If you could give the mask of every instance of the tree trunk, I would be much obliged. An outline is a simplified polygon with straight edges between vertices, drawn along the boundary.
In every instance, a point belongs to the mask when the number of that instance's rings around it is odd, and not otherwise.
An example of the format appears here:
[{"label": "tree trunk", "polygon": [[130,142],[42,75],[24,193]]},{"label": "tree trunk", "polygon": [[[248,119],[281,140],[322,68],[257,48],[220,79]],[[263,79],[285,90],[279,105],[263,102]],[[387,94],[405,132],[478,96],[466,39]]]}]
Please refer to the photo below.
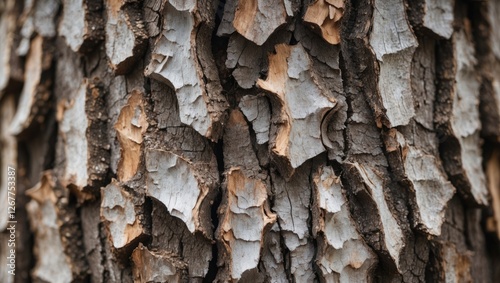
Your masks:
[{"label": "tree trunk", "polygon": [[[121,0],[38,0],[30,1],[0,0],[0,208],[0,282],[499,282],[500,270],[500,2],[464,0],[308,0],[206,0]],[[15,269],[11,268],[12,238],[15,244]],[[15,215],[8,207],[15,191]]]}]

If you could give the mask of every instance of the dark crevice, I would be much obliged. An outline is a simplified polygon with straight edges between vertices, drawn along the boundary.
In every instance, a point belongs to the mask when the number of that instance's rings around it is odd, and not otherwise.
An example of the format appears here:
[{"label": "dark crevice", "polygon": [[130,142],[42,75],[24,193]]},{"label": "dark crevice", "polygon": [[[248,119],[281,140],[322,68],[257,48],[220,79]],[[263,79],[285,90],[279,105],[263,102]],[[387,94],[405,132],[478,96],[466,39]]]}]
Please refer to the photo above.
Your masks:
[{"label": "dark crevice", "polygon": [[[208,271],[202,282],[204,283],[215,282],[216,277],[218,272],[218,268],[217,264],[219,255],[218,252],[218,244],[212,244],[212,257],[209,263]],[[214,237],[216,237],[215,232],[219,224],[218,211],[220,205],[222,201],[222,194],[221,189],[219,189],[213,201],[211,208],[211,219],[214,231]]]},{"label": "dark crevice", "polygon": [[[29,223],[30,223],[26,209],[18,209],[16,212],[16,221],[18,221],[17,230],[20,236],[16,240],[16,244],[22,247],[17,249],[17,253],[16,268],[17,269],[16,276],[27,282],[32,282],[32,279],[29,273],[34,267],[36,263],[32,252],[34,247],[34,235],[30,231]],[[18,158],[17,159],[17,166],[16,170],[18,174],[17,176],[16,207],[20,208],[25,207],[30,198],[23,193],[33,185],[29,182],[30,172],[30,165],[33,161],[30,155],[28,145],[24,142],[18,142],[17,149]]]},{"label": "dark crevice", "polygon": [[222,15],[224,10],[226,0],[219,0],[218,3],[216,15],[215,20],[215,26],[212,31],[211,40],[211,50],[217,69],[221,85],[223,89],[222,92],[224,96],[225,94],[227,100],[231,99],[229,94],[234,87],[234,79],[231,75],[231,71],[227,69],[225,63],[227,56],[227,50],[229,43],[229,37],[225,36],[221,37],[217,36],[217,31],[222,19]]},{"label": "dark crevice", "polygon": [[[351,100],[346,97],[347,90],[347,86],[348,74],[349,70],[347,69],[345,60],[341,49],[339,52],[339,67],[342,79],[343,89],[343,95],[345,99],[347,107],[346,114],[347,115],[346,120],[344,123],[343,135],[344,143],[344,147],[343,158],[346,159],[348,155],[350,148],[350,143],[348,143],[348,132],[347,134],[348,127],[348,123],[353,115],[353,111],[352,107]],[[337,176],[340,176],[340,172],[336,171]],[[335,166],[334,169],[335,171]]]},{"label": "dark crevice", "polygon": [[[208,271],[203,280],[204,283],[215,282],[219,269],[217,263],[218,263],[219,251],[218,252],[219,245],[214,241],[212,245],[212,257],[209,262]],[[218,186],[216,194],[212,202],[211,208],[211,220],[213,232],[213,238],[217,239],[216,232],[220,222],[218,210],[222,202],[222,187]],[[222,138],[217,142],[212,144],[212,149],[217,161],[217,167],[219,174],[220,180],[223,180],[224,176],[225,167],[223,149],[224,149],[223,145],[224,143]]]},{"label": "dark crevice", "polygon": [[226,0],[221,0],[217,1],[217,6],[215,16],[216,14],[215,20],[216,24],[214,30],[216,31],[222,20],[224,13],[225,6],[226,2]]},{"label": "dark crevice", "polygon": [[296,39],[294,33],[292,33],[291,36],[289,43],[290,45],[294,45],[298,44],[299,41]]},{"label": "dark crevice", "polygon": [[110,280],[110,272],[107,267],[106,262],[107,257],[106,246],[107,239],[105,230],[103,222],[98,222],[99,235],[100,247],[101,248],[100,253],[101,263],[99,264],[103,267],[102,270],[101,279],[102,277],[103,282],[109,282]]},{"label": "dark crevice", "polygon": [[319,169],[316,164],[328,164],[328,158],[327,153],[323,153],[313,158],[312,163],[311,170],[309,173],[309,188],[311,196],[309,202],[309,216],[307,222],[312,245],[313,243],[314,250],[314,254],[312,262],[312,266],[313,272],[318,282],[323,282],[325,280],[322,275],[320,268],[317,263],[316,259],[318,259],[319,247],[318,241],[321,240],[325,241],[322,236],[324,232],[320,231],[316,236],[313,230],[315,225],[314,218],[314,213],[316,213],[319,218],[319,212],[315,211],[320,209],[315,201],[315,197],[317,194],[314,183],[314,178]]},{"label": "dark crevice", "polygon": [[214,154],[216,158],[217,162],[217,165],[220,177],[222,180],[224,172],[225,168],[223,152],[223,141],[221,138],[217,143],[213,143],[212,145]]},{"label": "dark crevice", "polygon": [[[283,256],[283,266],[287,276],[288,282],[294,282],[293,277],[291,273],[290,251],[286,246],[282,228],[279,219],[275,222],[278,227],[278,231],[280,242],[279,240],[281,253]],[[275,196],[275,192],[273,191],[273,195],[269,197],[270,206],[271,212],[272,210],[275,214],[277,212],[273,210],[274,206]],[[275,188],[274,184],[273,183],[273,179],[269,168],[269,176],[270,184],[271,188]]]},{"label": "dark crevice", "polygon": [[47,116],[51,118],[47,119],[49,120],[46,130],[48,134],[47,144],[52,146],[48,146],[44,157],[43,166],[43,170],[47,170],[55,168],[56,164],[55,165],[56,159],[56,146],[57,140],[58,126],[59,124],[55,122],[55,112],[54,114],[52,110]]},{"label": "dark crevice", "polygon": [[[153,234],[151,233],[152,229],[152,221],[153,203],[152,199],[150,197],[144,196],[143,211],[145,219],[143,225],[144,225],[144,229],[150,232],[147,234]],[[151,237],[147,237],[141,241],[145,246],[149,247],[151,242],[152,242],[152,235]]]},{"label": "dark crevice", "polygon": [[428,282],[439,282],[443,280],[439,275],[443,273],[442,268],[439,257],[436,253],[438,252],[438,248],[433,246],[430,250],[429,254],[429,258],[425,269],[425,281]]}]

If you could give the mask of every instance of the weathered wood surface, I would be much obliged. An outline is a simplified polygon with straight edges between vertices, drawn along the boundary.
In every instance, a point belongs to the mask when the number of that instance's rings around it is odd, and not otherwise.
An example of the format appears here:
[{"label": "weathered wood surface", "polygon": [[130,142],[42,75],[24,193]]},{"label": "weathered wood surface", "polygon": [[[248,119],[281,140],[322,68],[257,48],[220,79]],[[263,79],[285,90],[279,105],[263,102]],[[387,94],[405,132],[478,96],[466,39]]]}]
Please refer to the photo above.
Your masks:
[{"label": "weathered wood surface", "polygon": [[[188,0],[108,0],[43,0],[24,1],[0,0],[0,241],[0,282],[420,282],[497,282],[500,278],[500,5],[498,1],[432,0],[319,0],[309,1],[287,0]],[[7,166],[17,167],[17,261],[15,278],[5,272],[7,229]]]}]

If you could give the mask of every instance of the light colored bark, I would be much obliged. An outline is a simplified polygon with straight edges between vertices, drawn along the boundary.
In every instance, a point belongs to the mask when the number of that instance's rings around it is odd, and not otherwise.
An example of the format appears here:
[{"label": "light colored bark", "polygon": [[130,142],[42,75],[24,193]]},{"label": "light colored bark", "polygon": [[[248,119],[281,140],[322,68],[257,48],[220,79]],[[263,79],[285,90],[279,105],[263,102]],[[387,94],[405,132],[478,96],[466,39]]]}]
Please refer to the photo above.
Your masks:
[{"label": "light colored bark", "polygon": [[94,198],[98,191],[87,188],[102,182],[108,169],[108,159],[107,146],[100,143],[105,140],[106,136],[102,127],[106,118],[103,106],[103,95],[102,90],[98,84],[91,83],[87,78],[77,77],[70,80],[65,90],[68,91],[67,96],[59,101],[57,112],[57,118],[60,124],[60,137],[64,142],[60,152],[61,155],[64,159],[64,170],[62,183],[67,187],[75,190],[80,196],[82,200]]},{"label": "light colored bark", "polygon": [[377,208],[380,218],[382,226],[381,228],[384,234],[385,247],[396,265],[399,270],[401,252],[405,244],[405,241],[402,229],[397,221],[396,217],[392,213],[385,198],[384,191],[385,184],[376,169],[366,167],[355,162],[352,167],[358,170],[364,184],[368,190]]},{"label": "light colored bark", "polygon": [[244,272],[257,268],[259,262],[265,227],[276,221],[276,216],[270,211],[267,202],[267,192],[265,184],[261,181],[249,178],[242,173],[239,169],[235,169],[228,172],[227,179],[228,198],[227,203],[227,210],[221,224],[222,239],[227,247],[232,279],[237,280],[241,278]]},{"label": "light colored bark", "polygon": [[[396,131],[392,131],[395,136],[391,137],[397,143],[395,148],[388,147],[388,150],[393,151],[397,150],[401,155],[405,174],[415,194],[415,211],[416,221],[426,233],[437,236],[441,234],[441,226],[444,220],[445,209],[448,202],[454,195],[455,189],[451,183],[447,180],[443,171],[436,158],[413,146],[407,145],[403,135]],[[428,196],[433,195],[433,197]]]},{"label": "light colored bark", "polygon": [[262,72],[268,68],[266,59],[269,53],[274,51],[274,46],[279,43],[285,43],[290,41],[291,35],[289,32],[284,32],[272,37],[261,46],[259,46],[243,37],[237,33],[232,34],[229,39],[229,44],[227,50],[227,58],[225,64],[228,69],[233,69],[232,74],[234,78],[242,88],[247,89],[254,87]]},{"label": "light colored bark", "polygon": [[450,38],[453,32],[453,22],[454,18],[453,11],[453,0],[425,0],[425,6],[426,12],[423,21],[423,26],[434,32],[436,34],[444,38]]},{"label": "light colored bark", "polygon": [[60,104],[62,109],[59,113],[63,113],[61,119],[61,131],[66,139],[65,155],[67,156],[66,163],[65,178],[70,183],[82,188],[86,185],[89,177],[88,170],[88,142],[86,135],[86,130],[89,124],[88,118],[85,111],[85,104],[87,88],[87,83],[82,83],[75,91],[73,99],[74,100],[68,101],[64,104]]},{"label": "light colored bark", "polygon": [[375,267],[377,260],[376,256],[371,249],[367,246],[362,237],[358,232],[354,222],[350,215],[347,199],[344,195],[340,179],[334,172],[332,168],[324,166],[318,169],[313,176],[314,193],[313,208],[313,215],[316,215],[313,220],[314,225],[313,234],[319,239],[316,261],[321,271],[322,277],[325,282],[367,282],[371,281],[370,274]]},{"label": "light colored bark", "polygon": [[278,221],[284,243],[290,254],[290,270],[291,278],[297,282],[309,282],[315,278],[313,269],[314,251],[313,240],[308,227],[308,222],[310,210],[311,194],[311,185],[307,177],[311,167],[309,162],[300,167],[288,181],[276,173],[271,172],[271,180],[274,188],[274,192],[275,197],[272,209],[278,216]]},{"label": "light colored bark", "polygon": [[[410,73],[411,61],[415,48],[419,45],[413,33],[406,18],[403,1],[398,0],[390,1],[375,1],[375,7],[373,25],[373,30],[370,35],[370,44],[379,62],[380,70],[380,75],[378,79],[378,90],[380,94],[381,103],[380,107],[385,110],[386,118],[379,117],[377,123],[383,123],[385,119],[390,127],[394,127],[402,125],[407,125],[409,120],[415,116],[413,101],[411,95],[411,86]],[[395,28],[386,28],[390,26]]]},{"label": "light colored bark", "polygon": [[142,212],[140,208],[143,204],[144,200],[129,192],[119,184],[116,180],[114,180],[106,187],[101,189],[101,217],[108,229],[111,242],[113,243],[113,247],[118,250],[122,249],[134,242],[139,241],[147,232],[144,226],[144,218],[141,219]]},{"label": "light colored bark", "polygon": [[442,257],[443,261],[444,276],[443,280],[446,282],[472,282],[470,274],[470,258],[459,253],[455,245],[451,244],[442,247],[442,253],[438,256]]},{"label": "light colored bark", "polygon": [[257,96],[246,96],[242,98],[239,104],[239,107],[245,116],[247,120],[251,122],[254,130],[256,134],[257,144],[266,144],[269,140],[270,113],[270,107],[269,102],[262,94]]},{"label": "light colored bark", "polygon": [[456,40],[457,72],[456,76],[457,86],[457,90],[453,100],[453,114],[454,118],[451,123],[452,129],[459,140],[461,145],[461,149],[462,163],[471,186],[471,191],[476,201],[480,204],[487,204],[487,193],[484,174],[480,160],[481,153],[479,132],[481,127],[479,116],[479,82],[473,74],[476,61],[473,48],[472,43],[468,41],[464,32],[458,32]]},{"label": "light colored bark", "polygon": [[271,150],[282,174],[288,178],[293,174],[294,170],[307,160],[321,153],[326,150],[321,141],[321,123],[325,114],[336,105],[336,100],[331,92],[323,87],[319,81],[319,77],[310,68],[312,62],[309,56],[301,45],[294,46],[276,45],[277,53],[269,57],[270,67],[270,74],[266,80],[258,80],[257,86],[272,93],[270,98],[273,103],[273,113],[277,113],[273,117],[274,132],[271,141]]},{"label": "light colored bark", "polygon": [[[175,154],[170,152],[150,149],[146,151],[147,188],[148,194],[163,203],[167,208],[170,214],[180,219],[184,222],[192,234],[196,230],[208,233],[210,228],[201,226],[207,221],[200,221],[199,217],[199,212],[201,204],[215,184],[205,183],[202,172],[198,171],[190,162]],[[170,190],[164,190],[165,186],[171,188]]]},{"label": "light colored bark", "polygon": [[100,41],[104,38],[103,24],[104,20],[101,15],[102,4],[100,1],[90,0],[80,0],[76,1],[64,0],[63,4],[61,20],[58,27],[58,33],[65,38],[66,43],[74,52],[88,52]]},{"label": "light colored bark", "polygon": [[281,283],[289,282],[285,269],[285,259],[281,249],[282,240],[280,239],[279,230],[279,226],[276,222],[271,229],[271,230],[266,233],[265,238],[264,247],[262,251],[262,255],[261,260],[265,270],[266,275],[270,282],[274,282]]},{"label": "light colored bark", "polygon": [[109,59],[112,68],[117,75],[123,75],[130,71],[141,55],[145,47],[147,35],[144,29],[144,25],[141,12],[134,1],[126,2],[118,0],[105,1],[106,15],[107,19],[105,27],[105,43],[106,53]]},{"label": "light colored bark", "polygon": [[223,111],[227,108],[226,100],[221,94],[221,89],[217,73],[212,70],[206,70],[214,67],[213,59],[203,53],[198,45],[199,41],[208,39],[201,33],[197,33],[198,28],[211,19],[194,17],[194,10],[199,6],[195,0],[182,4],[176,2],[167,4],[163,12],[164,21],[162,33],[156,42],[151,61],[145,72],[148,76],[168,84],[175,89],[178,101],[181,122],[192,127],[201,134],[213,140],[217,140],[221,134],[221,125],[224,119]]}]

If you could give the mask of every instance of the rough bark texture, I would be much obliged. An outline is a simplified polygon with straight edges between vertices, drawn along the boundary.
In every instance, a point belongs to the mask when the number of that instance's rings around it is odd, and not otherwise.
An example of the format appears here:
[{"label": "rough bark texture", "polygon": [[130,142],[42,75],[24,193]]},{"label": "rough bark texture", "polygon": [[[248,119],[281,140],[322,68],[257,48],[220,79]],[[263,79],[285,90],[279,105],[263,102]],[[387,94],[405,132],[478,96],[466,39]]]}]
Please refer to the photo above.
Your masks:
[{"label": "rough bark texture", "polygon": [[[500,1],[444,0],[271,0],[144,0],[66,0],[0,1],[0,282],[378,282],[498,282],[500,278],[500,33]],[[8,274],[8,230],[9,167],[16,167],[16,276]]]}]

